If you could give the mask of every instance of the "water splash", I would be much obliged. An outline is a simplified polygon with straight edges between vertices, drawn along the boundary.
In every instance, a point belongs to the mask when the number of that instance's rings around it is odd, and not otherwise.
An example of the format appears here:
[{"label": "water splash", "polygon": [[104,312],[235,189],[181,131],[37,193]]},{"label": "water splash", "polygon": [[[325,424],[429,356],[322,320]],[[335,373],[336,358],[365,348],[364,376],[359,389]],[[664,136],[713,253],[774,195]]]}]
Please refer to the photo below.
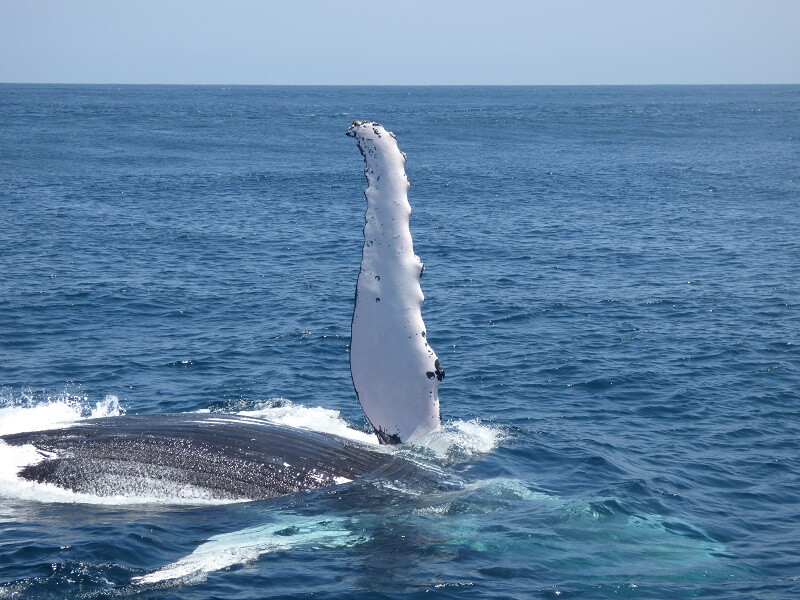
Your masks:
[{"label": "water splash", "polygon": [[484,424],[478,419],[468,421],[458,420],[446,423],[439,429],[430,433],[414,442],[413,447],[429,451],[437,458],[452,461],[463,461],[492,451],[510,437],[508,431],[501,426]]},{"label": "water splash", "polygon": [[237,415],[259,418],[272,423],[304,429],[333,434],[362,443],[376,445],[378,444],[377,438],[372,434],[354,428],[342,418],[339,411],[320,407],[307,407],[300,404],[296,404],[285,398],[275,398],[256,404],[253,409],[238,411]]},{"label": "water splash", "polygon": [[46,396],[38,401],[30,392],[24,392],[18,397],[9,397],[0,399],[0,405],[6,404],[0,410],[0,435],[43,430],[58,427],[64,427],[86,418],[96,418],[122,415],[126,410],[121,406],[117,396],[107,395],[102,400],[92,404],[87,395],[77,395],[65,391],[55,396]]}]

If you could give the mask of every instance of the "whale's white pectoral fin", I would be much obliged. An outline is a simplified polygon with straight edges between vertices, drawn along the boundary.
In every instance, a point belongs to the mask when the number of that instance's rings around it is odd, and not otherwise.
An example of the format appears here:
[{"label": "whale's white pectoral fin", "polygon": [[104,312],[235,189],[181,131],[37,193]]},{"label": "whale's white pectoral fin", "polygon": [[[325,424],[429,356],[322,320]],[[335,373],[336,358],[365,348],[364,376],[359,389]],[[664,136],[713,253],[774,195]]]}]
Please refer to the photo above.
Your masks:
[{"label": "whale's white pectoral fin", "polygon": [[423,298],[419,280],[423,265],[414,252],[409,226],[411,210],[407,197],[409,183],[404,169],[405,155],[399,149],[394,135],[378,124],[355,121],[346,134],[355,138],[366,163],[365,175],[369,184],[365,192],[367,206],[361,269],[359,274],[351,333],[350,362],[353,381],[360,404],[382,443],[401,443],[410,441],[439,427],[440,415],[437,387],[445,374],[433,349],[429,346],[421,313]]}]

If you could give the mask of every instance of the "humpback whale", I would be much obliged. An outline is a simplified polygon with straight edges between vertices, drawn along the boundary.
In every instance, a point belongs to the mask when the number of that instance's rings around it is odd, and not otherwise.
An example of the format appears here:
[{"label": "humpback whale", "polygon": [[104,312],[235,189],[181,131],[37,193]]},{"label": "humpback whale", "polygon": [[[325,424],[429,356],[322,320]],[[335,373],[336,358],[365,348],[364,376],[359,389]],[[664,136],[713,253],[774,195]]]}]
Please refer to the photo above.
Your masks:
[{"label": "humpback whale", "polygon": [[[88,419],[64,427],[0,436],[0,444],[33,448],[33,459],[20,467],[16,477],[80,493],[122,497],[183,496],[225,500],[251,500],[275,497],[342,483],[372,473],[389,474],[409,466],[407,461],[380,448],[333,435],[268,423],[259,419],[216,413],[129,415]],[[440,427],[438,386],[445,372],[428,341],[421,313],[423,297],[419,282],[423,264],[414,253],[409,224],[411,209],[407,198],[408,180],[404,170],[405,154],[399,150],[395,136],[377,123],[354,121],[346,133],[355,139],[365,161],[367,205],[361,267],[357,282],[351,330],[350,368],[356,395],[381,444],[408,443]]]}]

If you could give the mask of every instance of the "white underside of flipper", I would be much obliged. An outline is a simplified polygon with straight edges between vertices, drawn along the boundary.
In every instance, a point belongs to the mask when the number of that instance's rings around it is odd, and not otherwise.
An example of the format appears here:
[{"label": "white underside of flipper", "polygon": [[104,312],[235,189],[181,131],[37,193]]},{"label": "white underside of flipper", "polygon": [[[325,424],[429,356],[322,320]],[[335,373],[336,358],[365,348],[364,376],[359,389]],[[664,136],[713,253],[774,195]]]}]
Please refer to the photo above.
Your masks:
[{"label": "white underside of flipper", "polygon": [[437,388],[445,373],[428,341],[420,310],[424,297],[418,282],[424,265],[414,252],[409,226],[411,210],[407,197],[409,184],[404,168],[405,156],[399,149],[394,135],[376,123],[362,123],[355,121],[346,134],[355,138],[366,162],[367,188],[365,192],[367,207],[361,268],[358,280],[351,336],[350,360],[352,376],[358,400],[382,443],[406,443],[439,427],[440,414]]}]

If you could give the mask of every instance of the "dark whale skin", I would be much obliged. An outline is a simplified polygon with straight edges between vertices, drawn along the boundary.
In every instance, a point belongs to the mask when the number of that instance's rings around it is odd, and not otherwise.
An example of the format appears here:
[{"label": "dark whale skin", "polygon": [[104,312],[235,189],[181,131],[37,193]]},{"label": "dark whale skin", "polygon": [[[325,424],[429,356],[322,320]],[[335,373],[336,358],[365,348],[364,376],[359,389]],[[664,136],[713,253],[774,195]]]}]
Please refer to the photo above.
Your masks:
[{"label": "dark whale skin", "polygon": [[235,500],[253,500],[271,498],[334,485],[384,468],[398,460],[386,453],[338,436],[273,424],[257,419],[217,413],[131,415],[84,420],[68,427],[0,436],[0,440],[10,445],[33,445],[44,458],[39,462],[22,468],[17,475],[25,480],[50,484],[76,492],[105,496],[147,496],[172,495],[178,490],[188,494],[201,492],[204,499]]}]

